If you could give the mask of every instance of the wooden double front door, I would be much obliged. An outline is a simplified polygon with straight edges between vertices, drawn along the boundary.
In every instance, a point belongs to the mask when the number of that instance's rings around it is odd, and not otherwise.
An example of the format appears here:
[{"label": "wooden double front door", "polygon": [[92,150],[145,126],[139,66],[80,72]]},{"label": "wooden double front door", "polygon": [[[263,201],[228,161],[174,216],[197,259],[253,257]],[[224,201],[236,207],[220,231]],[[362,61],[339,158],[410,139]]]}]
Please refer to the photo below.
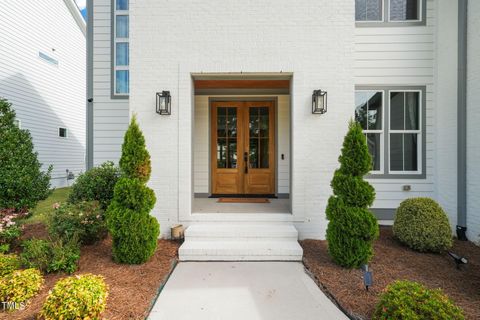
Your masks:
[{"label": "wooden double front door", "polygon": [[238,194],[253,195],[258,194],[273,195],[275,191],[275,110],[273,101],[216,101],[211,104],[211,167],[212,194],[217,195],[225,194],[232,195]]}]

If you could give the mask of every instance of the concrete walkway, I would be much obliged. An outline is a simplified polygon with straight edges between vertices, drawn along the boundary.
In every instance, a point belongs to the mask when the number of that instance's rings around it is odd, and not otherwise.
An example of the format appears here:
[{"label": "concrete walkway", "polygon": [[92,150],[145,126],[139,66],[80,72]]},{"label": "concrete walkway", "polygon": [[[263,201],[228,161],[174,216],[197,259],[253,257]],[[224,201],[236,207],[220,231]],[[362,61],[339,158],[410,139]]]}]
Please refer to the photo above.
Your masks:
[{"label": "concrete walkway", "polygon": [[184,320],[203,320],[248,319],[297,320],[348,319],[325,295],[305,272],[302,263],[296,262],[181,262],[177,266],[160,295],[149,317],[153,320]]}]

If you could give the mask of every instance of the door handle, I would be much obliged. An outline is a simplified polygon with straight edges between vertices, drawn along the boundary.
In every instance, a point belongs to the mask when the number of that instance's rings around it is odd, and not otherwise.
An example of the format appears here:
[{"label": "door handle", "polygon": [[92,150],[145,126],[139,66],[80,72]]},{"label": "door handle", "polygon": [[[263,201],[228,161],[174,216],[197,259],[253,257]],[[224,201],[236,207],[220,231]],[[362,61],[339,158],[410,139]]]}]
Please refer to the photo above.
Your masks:
[{"label": "door handle", "polygon": [[245,174],[248,174],[248,153],[246,152],[244,152],[244,158],[245,172],[244,170]]}]

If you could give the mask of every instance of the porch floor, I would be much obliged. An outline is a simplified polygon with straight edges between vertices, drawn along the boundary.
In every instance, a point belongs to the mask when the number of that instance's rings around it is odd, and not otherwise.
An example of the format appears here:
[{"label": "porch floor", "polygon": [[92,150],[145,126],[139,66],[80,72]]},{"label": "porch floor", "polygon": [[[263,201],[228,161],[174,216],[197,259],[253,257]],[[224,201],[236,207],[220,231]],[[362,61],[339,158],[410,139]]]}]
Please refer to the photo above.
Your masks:
[{"label": "porch floor", "polygon": [[280,213],[291,213],[290,208],[290,199],[269,199],[271,203],[218,203],[216,198],[194,198],[193,203],[193,213],[231,213],[235,214],[242,213],[273,213],[271,214]]}]

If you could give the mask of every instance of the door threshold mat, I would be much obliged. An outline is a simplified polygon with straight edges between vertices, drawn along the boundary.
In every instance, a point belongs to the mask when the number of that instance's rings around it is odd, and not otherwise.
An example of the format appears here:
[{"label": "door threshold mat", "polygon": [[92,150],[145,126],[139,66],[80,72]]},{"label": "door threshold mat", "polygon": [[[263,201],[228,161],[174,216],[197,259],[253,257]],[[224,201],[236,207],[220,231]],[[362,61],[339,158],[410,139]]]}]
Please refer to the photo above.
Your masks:
[{"label": "door threshold mat", "polygon": [[270,203],[270,200],[266,198],[220,198],[216,201],[219,203]]},{"label": "door threshold mat", "polygon": [[279,198],[274,194],[213,194],[208,197],[209,198],[265,198],[274,199]]}]

